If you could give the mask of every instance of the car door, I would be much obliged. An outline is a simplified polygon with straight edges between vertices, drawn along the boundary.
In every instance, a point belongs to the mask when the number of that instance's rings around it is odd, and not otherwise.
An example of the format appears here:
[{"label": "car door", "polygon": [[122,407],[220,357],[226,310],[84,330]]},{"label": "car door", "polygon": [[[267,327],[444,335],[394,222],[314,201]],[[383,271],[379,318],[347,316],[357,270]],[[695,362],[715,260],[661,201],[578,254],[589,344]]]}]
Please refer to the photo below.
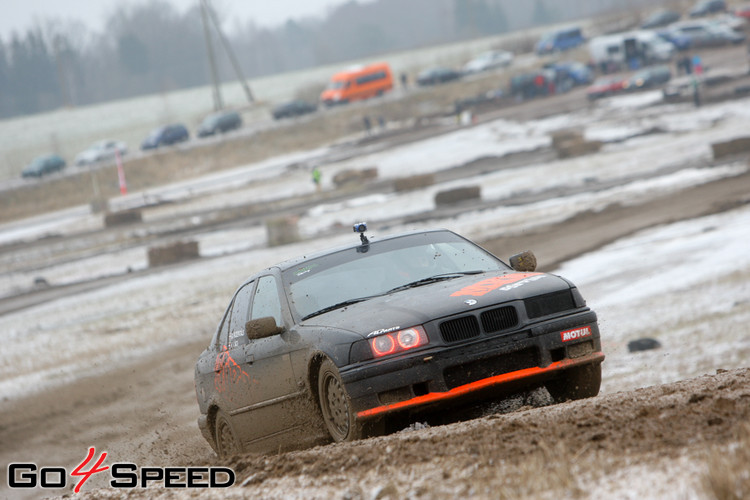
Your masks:
[{"label": "car door", "polygon": [[[300,387],[295,379],[291,359],[293,350],[301,348],[296,335],[289,331],[289,313],[282,305],[280,290],[277,278],[273,275],[267,275],[259,278],[252,298],[248,320],[272,317],[282,329],[281,333],[258,339],[248,339],[244,332],[244,323],[239,315],[236,321],[233,312],[230,336],[243,343],[244,356],[237,356],[244,361],[240,365],[242,373],[246,373],[249,378],[245,400],[248,404],[236,408],[232,412],[236,422],[234,427],[240,435],[246,449],[251,451],[265,448],[264,440],[280,438],[282,434],[297,430],[301,420],[296,411],[298,399],[305,396],[304,387]],[[239,337],[236,332],[242,331],[243,335]]]}]

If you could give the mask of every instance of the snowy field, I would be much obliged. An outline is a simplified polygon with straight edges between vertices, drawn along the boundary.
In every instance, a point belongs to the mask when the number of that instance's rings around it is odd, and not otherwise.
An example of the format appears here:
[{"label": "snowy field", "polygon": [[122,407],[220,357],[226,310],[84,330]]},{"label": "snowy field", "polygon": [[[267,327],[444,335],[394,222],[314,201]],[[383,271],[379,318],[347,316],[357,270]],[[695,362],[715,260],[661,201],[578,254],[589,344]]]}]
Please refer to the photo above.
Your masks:
[{"label": "snowy field", "polygon": [[[353,221],[368,220],[373,234],[378,235],[378,221],[433,209],[434,192],[464,184],[481,184],[483,200],[497,201],[497,208],[431,222],[424,227],[445,227],[474,239],[504,235],[616,203],[638,203],[694,185],[744,172],[748,164],[738,162],[710,168],[710,143],[732,138],[750,127],[750,100],[695,109],[677,106],[648,108],[648,94],[635,98],[614,99],[565,117],[524,123],[498,121],[321,168],[328,182],[338,170],[376,165],[381,179],[451,168],[474,159],[532,149],[549,144],[548,132],[566,126],[581,126],[589,137],[615,141],[593,155],[497,172],[403,194],[373,195],[313,208],[299,221],[308,241],[267,250],[262,228],[208,233],[199,238],[202,254],[217,257],[132,279],[94,292],[75,295],[0,317],[0,334],[4,355],[0,360],[0,398],[11,398],[105,369],[154,350],[189,340],[209,338],[233,291],[245,275],[289,257],[353,241],[351,232],[344,230],[340,236],[316,238],[316,234],[341,222],[346,229]],[[557,272],[576,283],[600,317],[605,354],[603,391],[617,391],[672,381],[750,364],[750,338],[746,326],[750,320],[750,207],[648,230],[567,263]],[[308,172],[284,171],[283,166],[322,154],[320,150],[300,153],[150,193],[177,201],[160,211],[207,209],[258,200],[283,185],[283,197],[312,192]],[[54,285],[121,271],[125,263],[135,269],[147,267],[145,246],[43,269],[3,275],[0,295],[6,295],[41,274]],[[8,243],[95,228],[99,219],[84,209],[75,209],[0,228],[0,242]],[[623,182],[615,187],[516,207],[503,207],[503,200],[513,194],[579,187],[593,179]],[[641,337],[657,338],[663,348],[638,354],[627,353],[627,341]],[[659,126],[661,133],[636,137],[639,132]],[[389,228],[389,232],[423,227],[412,225]]]}]

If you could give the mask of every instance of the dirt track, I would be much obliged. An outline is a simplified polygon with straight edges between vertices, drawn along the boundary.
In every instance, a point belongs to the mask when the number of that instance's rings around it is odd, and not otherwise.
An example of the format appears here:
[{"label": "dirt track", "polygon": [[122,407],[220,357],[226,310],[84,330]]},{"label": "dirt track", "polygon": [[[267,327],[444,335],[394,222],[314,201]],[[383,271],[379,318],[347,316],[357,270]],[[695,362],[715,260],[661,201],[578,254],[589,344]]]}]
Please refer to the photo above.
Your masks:
[{"label": "dirt track", "polygon": [[[727,448],[750,418],[750,370],[746,369],[637,391],[611,394],[586,401],[513,413],[349,444],[259,458],[239,458],[230,463],[248,490],[215,491],[213,495],[248,496],[268,498],[354,498],[457,497],[498,498],[576,496],[597,484],[610,488],[616,471],[633,466],[668,472],[672,460],[707,463],[709,447]],[[197,410],[192,381],[193,362],[204,346],[204,333],[213,329],[213,320],[197,311],[183,319],[192,326],[185,336],[192,341],[94,379],[82,379],[56,390],[4,404],[0,419],[1,458],[3,462],[45,459],[43,465],[60,465],[71,469],[82,460],[89,446],[108,451],[112,461],[131,461],[141,465],[218,464],[196,427]],[[747,202],[749,174],[736,178],[712,183],[637,207],[614,207],[516,237],[483,243],[501,255],[527,247],[537,250],[544,267],[648,226],[720,211]],[[686,492],[699,490],[703,471],[696,470],[693,484],[683,486]],[[93,477],[84,489],[107,486],[104,478]],[[106,488],[90,495],[117,497],[121,494]]]}]

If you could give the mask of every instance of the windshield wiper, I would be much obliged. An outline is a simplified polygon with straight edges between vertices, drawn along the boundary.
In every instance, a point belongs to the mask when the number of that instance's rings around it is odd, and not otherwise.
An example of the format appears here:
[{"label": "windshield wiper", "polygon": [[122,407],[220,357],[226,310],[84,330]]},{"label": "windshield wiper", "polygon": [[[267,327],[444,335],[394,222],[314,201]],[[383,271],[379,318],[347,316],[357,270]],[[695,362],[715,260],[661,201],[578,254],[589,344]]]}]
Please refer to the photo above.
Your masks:
[{"label": "windshield wiper", "polygon": [[468,271],[445,273],[425,278],[396,287],[385,293],[388,294],[399,291],[426,285],[441,281],[452,279],[467,275],[481,274],[485,271],[481,270],[474,270],[472,271]]},{"label": "windshield wiper", "polygon": [[331,305],[302,317],[302,321],[321,314],[350,305],[367,300],[373,297],[360,297],[362,298],[351,299]]}]

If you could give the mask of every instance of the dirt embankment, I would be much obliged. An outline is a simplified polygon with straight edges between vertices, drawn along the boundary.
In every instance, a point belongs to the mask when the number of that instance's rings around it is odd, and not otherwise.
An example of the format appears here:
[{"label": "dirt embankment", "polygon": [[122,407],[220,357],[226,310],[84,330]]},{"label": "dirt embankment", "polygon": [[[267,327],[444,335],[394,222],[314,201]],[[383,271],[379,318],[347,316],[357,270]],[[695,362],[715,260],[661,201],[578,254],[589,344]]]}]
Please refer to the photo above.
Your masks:
[{"label": "dirt embankment", "polygon": [[[270,456],[244,456],[213,464],[229,465],[236,473],[236,488],[210,492],[216,498],[342,498],[353,499],[448,498],[530,498],[673,497],[675,493],[710,498],[738,498],[750,492],[750,482],[745,471],[750,444],[750,369],[739,369],[674,383],[541,408],[523,407],[510,414],[495,413],[469,421],[418,430],[414,426],[394,435]],[[185,491],[153,489],[149,491],[130,491],[127,498],[187,498]],[[618,472],[630,468],[644,468],[638,484],[618,482]],[[84,494],[81,498],[126,498],[120,491],[100,490]],[[679,484],[669,480],[675,467],[682,469]],[[692,480],[684,482],[684,468],[690,468]]]},{"label": "dirt embankment", "polygon": [[394,498],[420,497],[427,498],[517,498],[544,494],[562,496],[590,491],[592,485],[628,464],[676,460],[685,455],[702,455],[712,447],[719,449],[738,438],[750,415],[750,368],[665,385],[538,409],[521,410],[511,414],[496,414],[466,422],[418,432],[405,431],[388,437],[263,458],[236,458],[230,463],[249,496],[280,498],[308,481],[316,485],[312,491],[350,492],[350,498],[370,498],[369,493],[381,487]]}]

